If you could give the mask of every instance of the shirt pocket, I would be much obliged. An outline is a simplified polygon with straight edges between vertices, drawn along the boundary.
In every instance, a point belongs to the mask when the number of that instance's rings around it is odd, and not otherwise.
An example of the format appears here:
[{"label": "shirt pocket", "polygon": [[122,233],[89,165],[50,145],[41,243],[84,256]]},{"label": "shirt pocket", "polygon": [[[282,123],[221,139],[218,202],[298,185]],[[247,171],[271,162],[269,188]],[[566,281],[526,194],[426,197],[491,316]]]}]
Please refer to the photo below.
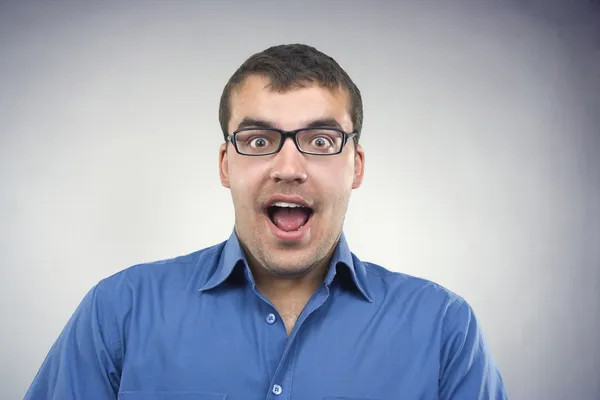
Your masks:
[{"label": "shirt pocket", "polygon": [[179,392],[157,391],[128,391],[119,393],[118,400],[226,400],[226,394],[203,392]]}]

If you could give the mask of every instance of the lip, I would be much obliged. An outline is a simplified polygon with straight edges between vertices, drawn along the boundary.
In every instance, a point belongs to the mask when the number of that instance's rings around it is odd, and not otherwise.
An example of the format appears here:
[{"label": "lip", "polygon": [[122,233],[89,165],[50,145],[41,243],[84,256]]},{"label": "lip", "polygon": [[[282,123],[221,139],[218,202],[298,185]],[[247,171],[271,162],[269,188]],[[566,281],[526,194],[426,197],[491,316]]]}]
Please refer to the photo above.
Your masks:
[{"label": "lip", "polygon": [[309,208],[314,211],[313,206],[302,197],[298,196],[272,195],[274,196],[269,197],[264,204],[263,209],[265,210],[269,207],[278,202],[286,202],[291,203],[298,204],[304,207]]},{"label": "lip", "polygon": [[[287,232],[282,230],[275,226],[269,217],[267,212],[265,212],[264,217],[267,224],[271,233],[279,240],[283,242],[297,242],[305,238],[309,232],[313,221],[314,211],[310,216],[308,220],[299,230],[295,231]],[[282,199],[277,201],[283,201]]]},{"label": "lip", "polygon": [[[283,242],[296,242],[304,239],[311,227],[315,211],[311,203],[306,200],[303,197],[295,195],[294,196],[278,195],[280,194],[269,197],[264,203],[263,212],[265,219],[270,231],[274,237]],[[284,202],[297,204],[312,210],[311,214],[308,220],[299,230],[295,231],[287,232],[280,229],[275,225],[273,223],[269,217],[268,208],[278,202]]]}]

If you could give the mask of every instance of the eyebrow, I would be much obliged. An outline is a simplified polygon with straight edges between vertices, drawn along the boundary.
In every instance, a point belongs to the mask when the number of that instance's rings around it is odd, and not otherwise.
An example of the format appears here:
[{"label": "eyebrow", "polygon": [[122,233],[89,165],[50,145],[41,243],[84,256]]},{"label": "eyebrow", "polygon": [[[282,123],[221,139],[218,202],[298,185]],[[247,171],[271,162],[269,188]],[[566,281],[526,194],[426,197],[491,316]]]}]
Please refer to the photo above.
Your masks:
[{"label": "eyebrow", "polygon": [[244,128],[275,128],[275,124],[265,120],[262,120],[245,117],[238,125],[236,129],[237,130]]},{"label": "eyebrow", "polygon": [[[252,128],[278,129],[274,123],[269,121],[245,117],[238,125],[236,129]],[[328,128],[333,128],[343,130],[340,124],[333,118],[325,118],[321,119],[313,120],[302,127],[307,129],[319,127]]]}]

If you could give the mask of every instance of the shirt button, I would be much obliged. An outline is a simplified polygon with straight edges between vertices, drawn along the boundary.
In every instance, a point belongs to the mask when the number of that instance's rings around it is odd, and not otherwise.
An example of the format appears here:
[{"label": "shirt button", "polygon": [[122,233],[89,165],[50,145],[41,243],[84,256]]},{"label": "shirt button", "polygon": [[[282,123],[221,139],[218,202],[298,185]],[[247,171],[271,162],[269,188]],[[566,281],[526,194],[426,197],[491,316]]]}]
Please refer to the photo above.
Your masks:
[{"label": "shirt button", "polygon": [[272,313],[271,313],[267,315],[266,321],[267,323],[272,324],[276,321],[276,316]]},{"label": "shirt button", "polygon": [[273,394],[278,395],[280,395],[282,392],[282,387],[279,385],[275,384],[272,390]]}]

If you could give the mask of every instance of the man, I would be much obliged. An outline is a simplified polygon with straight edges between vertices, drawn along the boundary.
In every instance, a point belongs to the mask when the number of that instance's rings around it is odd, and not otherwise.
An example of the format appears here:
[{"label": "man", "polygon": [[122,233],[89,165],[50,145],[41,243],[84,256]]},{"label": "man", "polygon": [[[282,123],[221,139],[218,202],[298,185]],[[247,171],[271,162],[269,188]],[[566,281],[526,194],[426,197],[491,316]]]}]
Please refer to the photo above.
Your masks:
[{"label": "man", "polygon": [[472,310],[462,298],[429,281],[389,271],[380,266],[359,260],[349,249],[342,230],[351,191],[362,184],[366,156],[359,143],[363,116],[361,93],[343,69],[330,57],[307,45],[274,46],[249,58],[232,76],[221,97],[219,117],[225,140],[219,151],[220,181],[231,193],[235,211],[235,228],[226,242],[174,259],[131,267],[98,283],[85,297],[46,358],[27,394],[26,399],[184,399],[188,400],[317,399],[506,399],[501,377],[490,355]]}]

